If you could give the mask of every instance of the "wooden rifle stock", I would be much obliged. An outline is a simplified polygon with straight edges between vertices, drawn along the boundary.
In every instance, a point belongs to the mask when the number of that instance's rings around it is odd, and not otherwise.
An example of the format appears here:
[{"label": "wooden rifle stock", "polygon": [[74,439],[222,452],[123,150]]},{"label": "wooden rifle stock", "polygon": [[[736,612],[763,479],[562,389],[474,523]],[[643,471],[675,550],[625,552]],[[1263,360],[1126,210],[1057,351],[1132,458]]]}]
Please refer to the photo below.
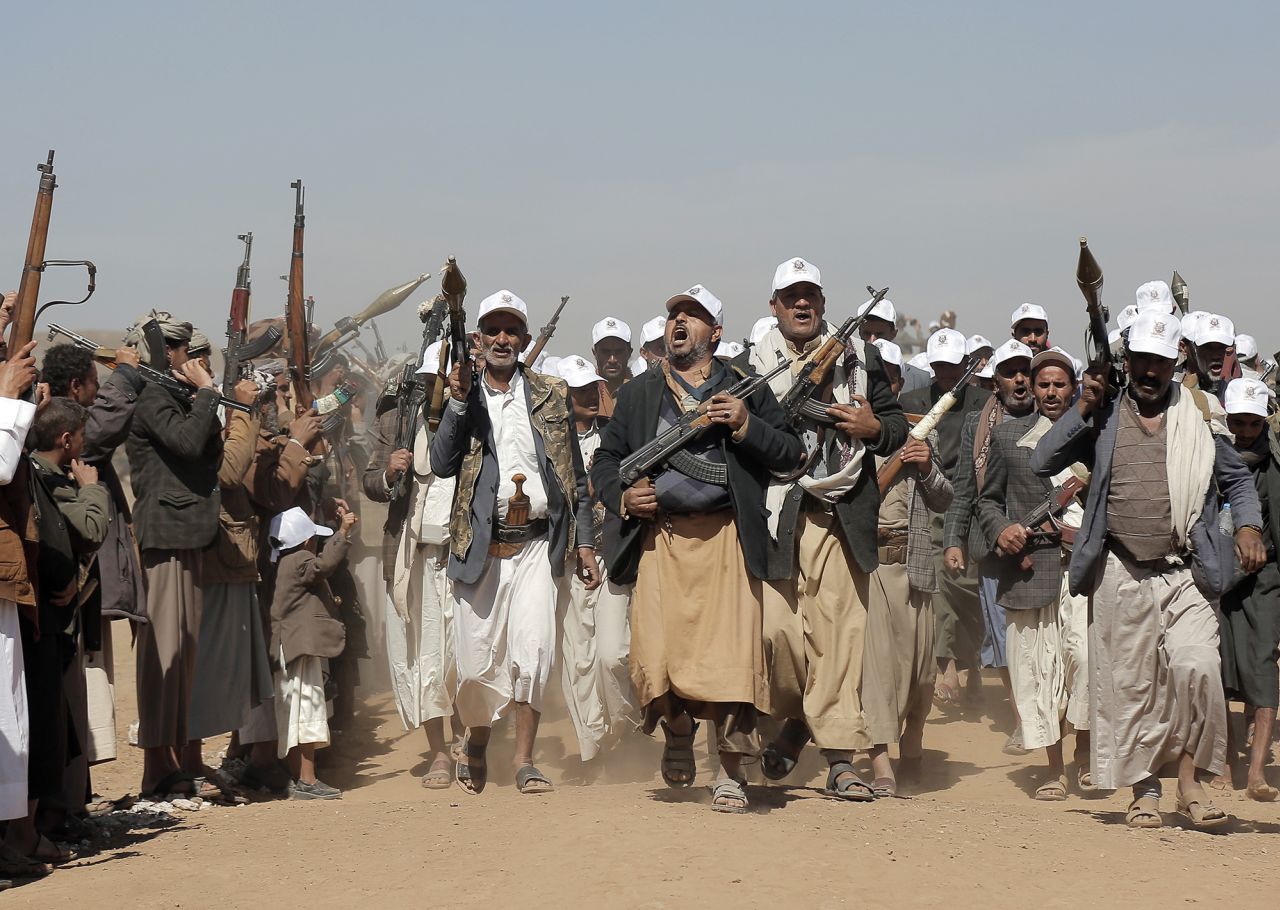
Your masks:
[{"label": "wooden rifle stock", "polygon": [[49,150],[46,163],[38,165],[40,176],[24,266],[14,307],[9,338],[9,352],[14,353],[33,339],[37,303],[44,266],[45,247],[47,241],[53,196],[57,184],[53,168],[55,150]]},{"label": "wooden rifle stock", "polygon": [[243,261],[237,271],[236,285],[233,289],[227,326],[227,346],[224,352],[224,364],[222,384],[222,395],[233,398],[235,385],[243,376],[242,351],[246,340],[249,321],[250,287],[250,260],[253,237],[252,232],[237,236],[245,245]]},{"label": "wooden rifle stock", "polygon": [[557,326],[561,313],[569,300],[569,296],[562,296],[561,301],[550,320],[541,330],[538,337],[525,356],[524,361],[527,366],[532,368],[540,355],[553,336]]},{"label": "wooden rifle stock", "polygon": [[305,220],[304,211],[305,192],[302,179],[290,183],[295,192],[295,213],[286,307],[286,330],[288,345],[288,362],[293,388],[295,409],[300,413],[310,409],[314,403],[314,396],[310,387],[308,376],[310,357],[308,338],[308,324],[303,285],[304,278],[303,257]]}]

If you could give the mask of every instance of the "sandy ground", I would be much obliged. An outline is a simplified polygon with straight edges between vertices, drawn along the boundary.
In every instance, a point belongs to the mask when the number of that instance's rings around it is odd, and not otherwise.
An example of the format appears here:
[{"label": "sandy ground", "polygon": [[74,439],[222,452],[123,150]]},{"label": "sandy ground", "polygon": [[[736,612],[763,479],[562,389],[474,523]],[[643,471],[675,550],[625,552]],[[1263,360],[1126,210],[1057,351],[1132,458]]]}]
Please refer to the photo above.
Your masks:
[{"label": "sandy ground", "polygon": [[[490,785],[482,796],[422,789],[424,734],[404,732],[386,696],[366,698],[355,730],[332,748],[322,777],[347,791],[341,802],[276,801],[183,814],[174,822],[138,827],[84,853],[48,878],[0,895],[5,907],[389,907],[455,904],[471,906],[772,907],[1168,907],[1198,904],[1270,909],[1280,905],[1280,804],[1263,805],[1228,796],[1223,805],[1237,818],[1224,834],[1197,833],[1171,812],[1162,831],[1136,832],[1123,826],[1124,794],[1052,804],[1029,799],[1040,778],[1036,757],[1011,758],[1001,753],[1009,721],[995,680],[987,680],[984,706],[948,716],[936,711],[926,732],[926,779],[903,798],[856,805],[825,798],[817,755],[808,755],[786,787],[752,788],[753,812],[741,817],[709,810],[710,766],[703,755],[697,788],[678,792],[665,789],[657,775],[658,745],[637,735],[619,744],[590,783],[583,776],[572,731],[561,706],[548,706],[538,762],[561,785],[553,795],[520,797],[512,788],[510,729],[495,734]],[[117,635],[120,760],[94,769],[97,790],[112,797],[138,791],[141,753],[122,742],[135,705],[128,638]],[[205,751],[210,760],[225,743],[211,741]],[[1172,782],[1163,805],[1172,809]]]}]

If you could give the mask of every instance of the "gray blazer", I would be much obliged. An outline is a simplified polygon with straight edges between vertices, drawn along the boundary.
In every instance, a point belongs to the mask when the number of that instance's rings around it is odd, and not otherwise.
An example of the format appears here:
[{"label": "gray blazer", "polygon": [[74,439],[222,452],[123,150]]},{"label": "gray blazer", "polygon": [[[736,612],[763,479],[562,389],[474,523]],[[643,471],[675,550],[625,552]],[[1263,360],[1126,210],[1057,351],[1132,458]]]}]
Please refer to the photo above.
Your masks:
[{"label": "gray blazer", "polygon": [[1037,422],[1040,415],[1034,413],[1028,416],[1006,421],[994,428],[986,471],[977,506],[977,520],[986,553],[990,558],[986,564],[997,580],[997,603],[1009,609],[1040,609],[1057,601],[1061,590],[1062,571],[1061,544],[1043,543],[1031,546],[1025,553],[1031,557],[1032,569],[1021,569],[1022,557],[1001,556],[995,544],[1005,529],[1021,520],[1044,501],[1053,489],[1051,480],[1033,474],[1030,468],[1031,450],[1016,444]]},{"label": "gray blazer", "polygon": [[[1073,406],[1038,443],[1030,462],[1031,471],[1041,476],[1051,476],[1077,461],[1091,467],[1091,478],[1081,530],[1076,534],[1070,566],[1070,590],[1074,595],[1091,594],[1101,579],[1107,545],[1107,502],[1119,417],[1118,398],[1094,412],[1103,429],[1095,436],[1091,426]],[[1235,526],[1262,526],[1259,502],[1252,475],[1227,439],[1215,435],[1214,483],[1206,491],[1203,511],[1189,535],[1192,552],[1192,568],[1200,587],[1215,598],[1225,591],[1231,580],[1233,541],[1218,531],[1219,490],[1231,504]],[[1183,394],[1179,386],[1172,385],[1171,396]]]},{"label": "gray blazer", "polygon": [[976,437],[977,423],[981,413],[981,409],[968,411],[960,434],[953,477],[953,497],[945,516],[942,548],[958,547],[963,550],[970,561],[976,561],[987,555],[988,551],[975,517],[978,494],[975,465],[972,455]]}]

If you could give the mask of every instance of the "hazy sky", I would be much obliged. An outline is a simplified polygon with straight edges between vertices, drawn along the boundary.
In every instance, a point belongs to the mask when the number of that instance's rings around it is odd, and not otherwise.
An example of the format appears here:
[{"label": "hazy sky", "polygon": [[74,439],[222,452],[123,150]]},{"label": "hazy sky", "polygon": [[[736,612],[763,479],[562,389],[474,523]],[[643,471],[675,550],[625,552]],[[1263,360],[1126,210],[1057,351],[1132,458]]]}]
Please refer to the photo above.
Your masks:
[{"label": "hazy sky", "polygon": [[[1107,277],[1104,298],[1117,313],[1141,282],[1179,270],[1191,286],[1193,306],[1229,314],[1269,352],[1280,345],[1275,293],[1280,151],[1276,3],[595,3],[218,3],[170,3],[10,3],[3,15],[0,249],[17,286],[37,179],[35,164],[56,147],[59,179],[47,256],[95,259],[101,272],[92,310],[48,317],[83,327],[119,327],[150,307],[171,309],[220,338],[241,249],[235,234],[254,231],[254,317],[282,313],[292,217],[291,179],[307,184],[306,284],[323,325],[361,308],[380,291],[456,256],[470,282],[470,306],[504,286],[528,300],[535,333],[562,293],[573,297],[551,351],[586,353],[589,324],[607,313],[640,325],[672,294],[700,281],[725,300],[728,335],[739,338],[766,308],[774,265],[800,255],[822,267],[832,317],[843,317],[865,298],[864,285],[888,285],[899,308],[925,319],[955,308],[963,330],[1004,338],[1010,310],[1026,299],[1048,307],[1056,341],[1080,353],[1084,303],[1073,282],[1078,235],[1086,233]],[[408,306],[382,323],[387,340],[416,347],[420,329]],[[80,292],[81,278],[49,273],[42,298]]]}]

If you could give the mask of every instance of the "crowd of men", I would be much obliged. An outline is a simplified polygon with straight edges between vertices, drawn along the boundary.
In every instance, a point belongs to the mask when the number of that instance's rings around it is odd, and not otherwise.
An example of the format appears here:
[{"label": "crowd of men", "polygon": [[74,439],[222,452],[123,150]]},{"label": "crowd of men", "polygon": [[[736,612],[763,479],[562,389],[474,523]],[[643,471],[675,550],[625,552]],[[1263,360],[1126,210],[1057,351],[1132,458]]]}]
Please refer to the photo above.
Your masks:
[{"label": "crowd of men", "polygon": [[[1244,753],[1247,797],[1271,801],[1280,794],[1266,782],[1280,683],[1280,527],[1268,505],[1280,492],[1275,393],[1254,341],[1222,314],[1180,313],[1165,282],[1143,284],[1108,341],[1117,368],[1085,363],[1051,342],[1049,315],[1037,304],[1018,305],[1000,344],[939,325],[912,359],[894,341],[903,321],[883,296],[864,303],[853,337],[836,335],[817,266],[796,257],[780,263],[746,344],[724,339],[725,305],[703,284],[674,295],[637,335],[615,316],[594,323],[591,355],[522,359],[531,342],[526,303],[505,289],[478,304],[470,353],[442,373],[439,343],[428,347],[417,372],[428,390],[447,385],[444,409],[406,441],[397,394],[337,354],[311,383],[338,405],[298,413],[285,360],[263,361],[234,388],[240,408],[219,406],[208,337],[177,317],[155,312],[177,388],[150,382],[138,368],[139,323],[128,331],[105,381],[91,351],[67,344],[7,351],[0,369],[0,719],[0,878],[48,874],[92,807],[91,766],[116,757],[111,623],[133,623],[143,796],[232,800],[236,791],[204,764],[202,740],[229,733],[236,786],[316,800],[342,796],[317,776],[317,755],[351,716],[360,660],[369,656],[362,613],[380,616],[394,701],[405,729],[425,731],[425,788],[484,793],[492,727],[513,716],[515,787],[533,795],[556,785],[537,765],[539,719],[557,673],[584,763],[662,727],[661,780],[674,789],[696,784],[695,737],[703,723],[716,760],[709,808],[742,814],[752,803],[743,764],[756,759],[768,780],[785,781],[812,740],[827,765],[826,794],[855,803],[889,797],[922,768],[928,713],[971,697],[986,667],[999,671],[1016,721],[1004,750],[1045,752],[1036,800],[1131,787],[1129,826],[1161,826],[1161,768],[1177,769],[1176,809],[1204,829],[1229,821],[1207,785],[1230,782],[1228,759]],[[359,497],[387,504],[379,587],[364,583],[379,563],[356,550]],[[633,477],[637,453],[695,418],[704,429]],[[1246,704],[1246,738],[1229,744],[1228,699]],[[796,396],[820,361],[826,372],[804,402]],[[116,474],[123,446],[130,491]],[[1074,779],[1063,752],[1072,737]]]}]

